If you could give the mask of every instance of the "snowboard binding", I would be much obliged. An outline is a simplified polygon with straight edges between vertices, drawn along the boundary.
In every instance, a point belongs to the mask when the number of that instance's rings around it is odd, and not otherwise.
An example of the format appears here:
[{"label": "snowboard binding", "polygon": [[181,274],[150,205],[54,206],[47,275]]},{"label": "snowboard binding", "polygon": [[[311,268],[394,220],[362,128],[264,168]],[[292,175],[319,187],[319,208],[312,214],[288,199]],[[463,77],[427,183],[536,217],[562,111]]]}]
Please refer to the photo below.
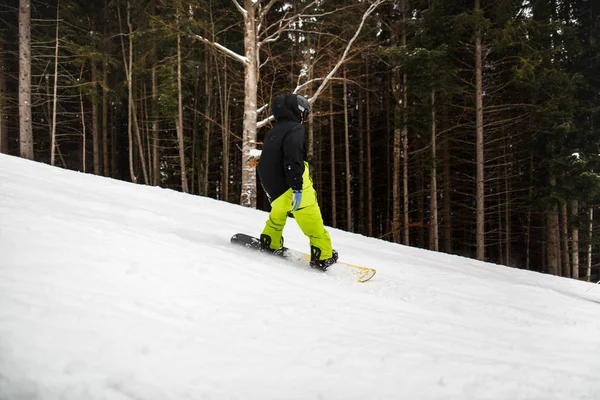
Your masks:
[{"label": "snowboard binding", "polygon": [[324,260],[320,260],[321,249],[315,246],[311,246],[311,259],[309,264],[311,268],[320,269],[318,270],[326,271],[329,267],[337,262],[338,258],[338,253],[336,250],[332,250],[332,257]]},{"label": "snowboard binding", "polygon": [[283,242],[284,244],[284,239],[282,236],[281,241],[281,247],[278,249],[272,249],[270,246],[272,241],[271,237],[265,234],[261,234],[260,237],[261,246],[263,251],[274,254],[275,255],[283,255],[284,249]]}]

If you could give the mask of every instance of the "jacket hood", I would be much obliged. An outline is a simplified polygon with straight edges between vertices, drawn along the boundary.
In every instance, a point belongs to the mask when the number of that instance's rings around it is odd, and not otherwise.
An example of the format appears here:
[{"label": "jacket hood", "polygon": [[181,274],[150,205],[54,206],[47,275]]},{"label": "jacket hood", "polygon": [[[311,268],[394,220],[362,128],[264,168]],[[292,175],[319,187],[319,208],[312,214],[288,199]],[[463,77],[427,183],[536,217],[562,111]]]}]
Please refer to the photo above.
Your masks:
[{"label": "jacket hood", "polygon": [[276,121],[279,122],[285,120],[289,120],[299,122],[301,122],[301,117],[300,112],[298,108],[297,99],[295,95],[291,94],[283,94],[275,97],[272,103],[271,108],[272,113]]}]

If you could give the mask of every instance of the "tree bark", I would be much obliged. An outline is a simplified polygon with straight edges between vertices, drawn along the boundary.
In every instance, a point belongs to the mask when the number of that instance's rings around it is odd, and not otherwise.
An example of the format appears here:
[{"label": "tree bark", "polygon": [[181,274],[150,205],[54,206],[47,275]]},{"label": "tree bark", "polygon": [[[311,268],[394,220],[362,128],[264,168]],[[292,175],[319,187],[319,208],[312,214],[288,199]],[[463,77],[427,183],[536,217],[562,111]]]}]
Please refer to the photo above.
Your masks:
[{"label": "tree bark", "polygon": [[[405,71],[403,74],[402,94],[403,98],[402,105],[402,133],[403,180],[403,241],[405,245],[410,245],[410,231],[409,226],[410,222],[409,211],[408,173],[409,166],[408,151],[408,82],[407,84],[408,76]],[[408,0],[402,0],[402,48],[406,50],[407,44],[406,17],[408,6]]]},{"label": "tree bark", "polygon": [[344,65],[343,72],[343,89],[344,97],[343,95],[344,103],[344,126],[345,144],[346,188],[346,207],[347,229],[348,233],[353,231],[352,210],[352,196],[351,179],[350,156],[349,130],[348,115],[348,105],[347,100],[348,96],[347,89],[346,68]]},{"label": "tree bark", "polygon": [[571,214],[573,218],[572,227],[572,274],[572,278],[579,279],[579,231],[577,222],[575,221],[578,216],[579,203],[576,199],[571,202]]},{"label": "tree bark", "polygon": [[[83,95],[80,89],[79,97],[80,103],[81,124],[82,134],[81,148],[82,158],[81,169],[85,174],[87,165],[86,164],[87,161],[86,156],[86,144],[87,138],[86,133],[85,112],[83,100]],[[83,72],[83,65],[82,70]],[[80,78],[81,80],[81,75]]]},{"label": "tree bark", "polygon": [[244,48],[247,61],[244,65],[245,69],[244,90],[245,95],[244,102],[243,132],[242,143],[242,183],[240,204],[247,207],[256,208],[256,171],[255,166],[251,164],[252,153],[256,148],[257,126],[257,95],[258,73],[256,11],[256,7],[260,3],[252,0],[244,0],[245,7],[244,20]]},{"label": "tree bark", "polygon": [[561,250],[562,260],[562,276],[567,277],[571,277],[571,270],[569,256],[569,249],[568,226],[568,215],[567,204],[566,202],[561,205],[561,232],[562,246]]},{"label": "tree bark", "polygon": [[333,85],[330,85],[329,90],[330,94],[329,111],[329,117],[330,121],[329,125],[330,129],[330,154],[331,176],[331,196],[332,218],[332,227],[336,228],[337,224],[337,216],[336,183],[336,168],[335,145],[335,135],[333,107]]},{"label": "tree bark", "polygon": [[[452,204],[451,175],[450,141],[448,132],[445,132],[443,138],[443,186],[443,219],[444,225],[443,229],[444,235],[444,252],[451,254],[453,252],[452,245]],[[444,110],[444,121],[448,121],[447,114],[447,107]]]},{"label": "tree bark", "polygon": [[111,170],[109,154],[108,135],[109,126],[108,125],[109,103],[108,75],[110,47],[110,43],[109,30],[108,31],[110,17],[109,4],[109,0],[105,0],[104,13],[104,49],[102,75],[103,73],[102,100],[102,135],[104,176],[111,176]]},{"label": "tree bark", "polygon": [[100,142],[100,138],[98,122],[98,99],[97,92],[98,78],[96,62],[93,57],[91,61],[92,81],[92,91],[91,95],[92,111],[92,129],[93,153],[93,169],[95,175],[101,175],[101,165]]},{"label": "tree bark", "polygon": [[366,232],[367,236],[372,237],[373,235],[373,206],[372,194],[373,189],[372,180],[371,135],[370,102],[370,88],[369,59],[366,62],[366,152],[367,188],[367,228]]},{"label": "tree bark", "polygon": [[183,120],[182,88],[181,83],[181,35],[177,34],[177,76],[178,98],[178,112],[177,129],[178,139],[179,155],[181,175],[181,186],[184,193],[189,193],[186,167],[185,154],[184,129]]},{"label": "tree bark", "polygon": [[436,109],[435,103],[436,97],[435,90],[432,90],[431,95],[431,151],[432,165],[431,172],[430,195],[430,213],[429,236],[429,250],[439,251],[438,213],[437,190],[437,168],[436,137],[437,133],[436,126]]},{"label": "tree bark", "polygon": [[587,267],[585,279],[589,282],[591,279],[592,252],[592,245],[593,223],[593,218],[594,210],[593,205],[589,207],[589,215],[588,238],[587,261]]},{"label": "tree bark", "polygon": [[[204,151],[201,186],[202,188],[201,194],[208,197],[208,178],[210,155],[210,140],[211,134],[213,113],[212,110],[213,105],[212,80],[211,61],[213,55],[210,49],[206,48],[205,51],[205,112],[204,135]],[[215,70],[219,70],[216,67]]]},{"label": "tree bark", "polygon": [[[560,267],[560,245],[559,216],[557,206],[553,204],[548,207],[547,214],[547,235],[548,273],[555,275],[560,275],[561,272]],[[552,175],[550,178],[550,184],[554,191],[556,184],[556,178]]]},{"label": "tree bark", "polygon": [[230,155],[230,107],[229,102],[230,94],[230,90],[228,82],[227,67],[227,61],[225,57],[224,63],[222,84],[219,85],[222,92],[221,95],[221,115],[222,119],[221,123],[222,145],[222,165],[221,188],[221,198],[226,201],[229,201],[229,177]]},{"label": "tree bark", "polygon": [[365,173],[364,142],[364,125],[363,112],[364,108],[363,91],[363,87],[358,87],[358,107],[357,107],[359,123],[358,124],[358,133],[357,131],[358,140],[358,213],[357,217],[358,221],[358,233],[365,234],[365,226],[364,222],[365,212]]},{"label": "tree bark", "polygon": [[20,157],[34,160],[33,137],[31,115],[31,33],[30,0],[19,0],[19,101],[18,105],[19,113],[19,129]]},{"label": "tree bark", "polygon": [[152,118],[151,135],[151,184],[159,187],[161,183],[160,174],[160,149],[159,126],[158,88],[159,83],[158,82],[157,71],[156,49],[154,46],[153,51],[151,75]]},{"label": "tree bark", "polygon": [[[483,86],[482,77],[483,73],[482,60],[482,40],[480,30],[477,30],[475,37],[475,66],[476,88],[475,98],[476,118],[476,258],[479,260],[485,260],[485,218],[484,177],[484,147],[483,104]],[[481,12],[480,4],[480,0],[475,0],[475,12]]]},{"label": "tree bark", "polygon": [[56,27],[55,44],[54,74],[53,87],[53,101],[51,131],[51,157],[50,164],[55,165],[56,136],[57,107],[57,92],[58,70],[59,39],[59,6],[61,2],[57,1]]},{"label": "tree bark", "polygon": [[[0,153],[9,154],[9,140],[7,120],[9,114],[7,110],[7,97],[8,93],[7,90],[7,75],[4,68],[0,68]],[[0,65],[4,65],[5,62],[4,57],[4,40],[0,35]]]}]

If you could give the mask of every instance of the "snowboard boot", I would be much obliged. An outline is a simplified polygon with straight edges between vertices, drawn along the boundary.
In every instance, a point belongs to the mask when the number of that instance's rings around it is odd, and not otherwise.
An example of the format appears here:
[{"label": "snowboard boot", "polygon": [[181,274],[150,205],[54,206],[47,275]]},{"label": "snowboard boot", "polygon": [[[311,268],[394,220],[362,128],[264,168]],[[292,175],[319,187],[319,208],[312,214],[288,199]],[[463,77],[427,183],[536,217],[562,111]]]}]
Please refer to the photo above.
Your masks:
[{"label": "snowboard boot", "polygon": [[283,244],[284,240],[282,236],[281,241],[282,246],[278,249],[273,249],[270,247],[271,243],[271,237],[265,234],[261,234],[260,236],[260,240],[263,250],[263,251],[274,254],[275,255],[282,255],[283,253]]},{"label": "snowboard boot", "polygon": [[338,253],[336,250],[332,250],[332,257],[324,260],[320,260],[321,249],[315,246],[311,246],[311,260],[309,264],[312,268],[319,269],[325,271],[332,265],[336,263],[338,259]]}]

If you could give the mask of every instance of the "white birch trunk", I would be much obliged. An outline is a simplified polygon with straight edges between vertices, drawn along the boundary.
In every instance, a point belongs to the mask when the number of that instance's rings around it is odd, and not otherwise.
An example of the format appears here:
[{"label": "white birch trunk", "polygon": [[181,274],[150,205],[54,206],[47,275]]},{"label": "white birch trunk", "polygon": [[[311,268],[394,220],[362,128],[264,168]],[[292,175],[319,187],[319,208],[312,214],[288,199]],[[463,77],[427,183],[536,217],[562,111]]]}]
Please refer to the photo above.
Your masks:
[{"label": "white birch trunk", "polygon": [[256,167],[250,163],[252,158],[251,154],[256,148],[257,126],[257,95],[258,73],[258,58],[256,16],[256,9],[258,2],[251,0],[244,0],[245,9],[244,20],[244,42],[245,56],[247,60],[245,64],[245,73],[244,88],[245,92],[243,126],[242,147],[242,175],[240,204],[247,207],[256,208]]}]

